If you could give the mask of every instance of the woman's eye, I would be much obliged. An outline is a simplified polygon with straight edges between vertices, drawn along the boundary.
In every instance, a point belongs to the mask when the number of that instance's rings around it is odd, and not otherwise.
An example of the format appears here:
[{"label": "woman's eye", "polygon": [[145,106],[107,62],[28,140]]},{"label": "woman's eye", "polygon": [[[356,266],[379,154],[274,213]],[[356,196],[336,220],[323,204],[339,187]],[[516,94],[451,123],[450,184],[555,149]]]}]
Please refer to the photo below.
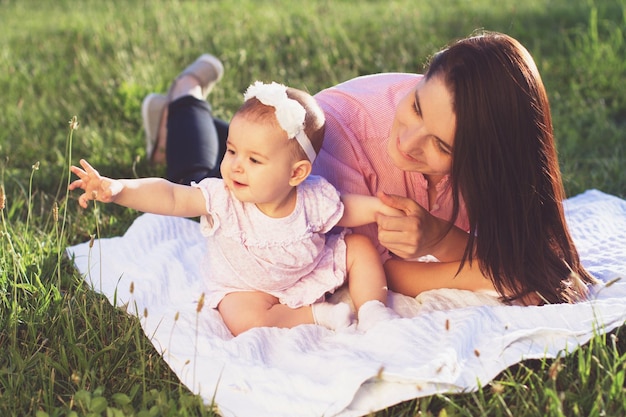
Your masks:
[{"label": "woman's eye", "polygon": [[449,155],[450,153],[451,155],[451,150],[443,141],[436,139],[437,145],[441,152],[442,152]]},{"label": "woman's eye", "polygon": [[413,110],[416,115],[421,117],[421,113],[419,107],[418,109],[417,103],[414,103],[413,108]]}]

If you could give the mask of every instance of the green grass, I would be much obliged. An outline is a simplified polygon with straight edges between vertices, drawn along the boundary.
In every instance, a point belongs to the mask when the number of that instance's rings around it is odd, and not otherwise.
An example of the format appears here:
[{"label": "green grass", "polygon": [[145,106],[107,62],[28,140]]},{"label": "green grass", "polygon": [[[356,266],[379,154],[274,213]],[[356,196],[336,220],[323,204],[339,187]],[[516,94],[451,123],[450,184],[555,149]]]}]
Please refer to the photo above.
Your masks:
[{"label": "green grass", "polygon": [[[151,91],[166,91],[170,80],[199,54],[209,51],[222,58],[227,70],[223,80],[210,96],[216,115],[228,119],[241,102],[241,93],[255,79],[279,81],[314,92],[357,75],[385,71],[419,72],[428,56],[450,41],[482,28],[507,32],[522,41],[534,55],[549,92],[566,188],[570,196],[593,187],[626,198],[626,43],[626,2],[622,0],[541,0],[339,1],[109,1],[72,1],[0,0],[0,157],[0,184],[6,196],[6,206],[0,213],[0,416],[130,415],[211,415],[215,414],[180,384],[144,335],[137,320],[113,308],[102,297],[88,290],[64,253],[64,247],[98,236],[121,235],[138,213],[115,206],[100,207],[98,212],[79,210],[74,196],[66,195],[68,164],[86,156],[105,174],[115,176],[161,175],[163,171],[146,163],[140,116],[141,99]],[[556,360],[526,361],[505,371],[481,391],[459,395],[439,395],[404,403],[379,412],[378,416],[416,415],[451,416],[602,416],[626,414],[624,329],[596,337],[584,348]],[[67,122],[76,114],[81,127],[71,131]]]}]

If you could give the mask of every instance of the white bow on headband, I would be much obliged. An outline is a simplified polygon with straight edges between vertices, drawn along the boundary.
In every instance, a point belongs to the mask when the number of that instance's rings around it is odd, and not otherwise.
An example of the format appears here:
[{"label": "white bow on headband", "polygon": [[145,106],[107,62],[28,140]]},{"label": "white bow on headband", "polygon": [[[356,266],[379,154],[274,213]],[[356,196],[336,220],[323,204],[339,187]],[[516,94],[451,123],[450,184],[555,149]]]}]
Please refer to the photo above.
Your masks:
[{"label": "white bow on headband", "polygon": [[287,97],[287,86],[274,82],[267,84],[257,81],[249,86],[244,95],[244,100],[246,101],[254,97],[258,99],[262,104],[274,107],[276,117],[281,128],[287,132],[289,139],[295,138],[298,142],[312,163],[316,157],[316,153],[309,139],[304,130],[304,124],[306,111],[302,105],[297,101]]}]

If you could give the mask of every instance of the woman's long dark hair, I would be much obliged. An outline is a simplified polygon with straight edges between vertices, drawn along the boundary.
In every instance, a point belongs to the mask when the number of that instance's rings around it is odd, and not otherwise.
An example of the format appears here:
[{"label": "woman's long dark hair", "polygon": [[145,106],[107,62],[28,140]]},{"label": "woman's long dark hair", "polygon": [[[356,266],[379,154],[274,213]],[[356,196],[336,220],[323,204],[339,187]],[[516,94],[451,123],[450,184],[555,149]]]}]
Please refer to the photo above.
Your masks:
[{"label": "woman's long dark hair", "polygon": [[538,71],[531,56],[521,44],[509,36],[497,33],[486,33],[457,42],[434,56],[425,77],[441,77],[453,96],[457,125],[452,158],[451,178],[454,200],[454,217],[458,213],[461,195],[466,207],[470,226],[469,239],[461,265],[476,258],[482,273],[491,279],[497,291],[508,301],[536,295],[548,303],[571,302],[585,297],[585,283],[592,283],[596,280],[584,269],[567,228],[562,203],[565,197],[554,140],[551,117],[547,95]]}]

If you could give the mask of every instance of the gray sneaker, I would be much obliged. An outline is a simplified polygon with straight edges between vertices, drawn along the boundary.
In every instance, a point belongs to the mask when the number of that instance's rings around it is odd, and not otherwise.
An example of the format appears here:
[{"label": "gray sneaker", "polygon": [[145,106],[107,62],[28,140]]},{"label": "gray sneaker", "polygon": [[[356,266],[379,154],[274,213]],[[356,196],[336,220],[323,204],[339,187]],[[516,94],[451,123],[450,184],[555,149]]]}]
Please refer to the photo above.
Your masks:
[{"label": "gray sneaker", "polygon": [[182,71],[178,78],[185,75],[191,75],[197,79],[201,88],[203,97],[206,98],[216,83],[220,81],[224,72],[224,68],[222,62],[214,56],[210,54],[204,54],[199,57],[195,61]]},{"label": "gray sneaker", "polygon": [[151,161],[158,145],[158,135],[161,121],[165,108],[168,104],[168,99],[165,95],[153,93],[151,93],[144,98],[141,110],[146,140],[146,158]]}]

